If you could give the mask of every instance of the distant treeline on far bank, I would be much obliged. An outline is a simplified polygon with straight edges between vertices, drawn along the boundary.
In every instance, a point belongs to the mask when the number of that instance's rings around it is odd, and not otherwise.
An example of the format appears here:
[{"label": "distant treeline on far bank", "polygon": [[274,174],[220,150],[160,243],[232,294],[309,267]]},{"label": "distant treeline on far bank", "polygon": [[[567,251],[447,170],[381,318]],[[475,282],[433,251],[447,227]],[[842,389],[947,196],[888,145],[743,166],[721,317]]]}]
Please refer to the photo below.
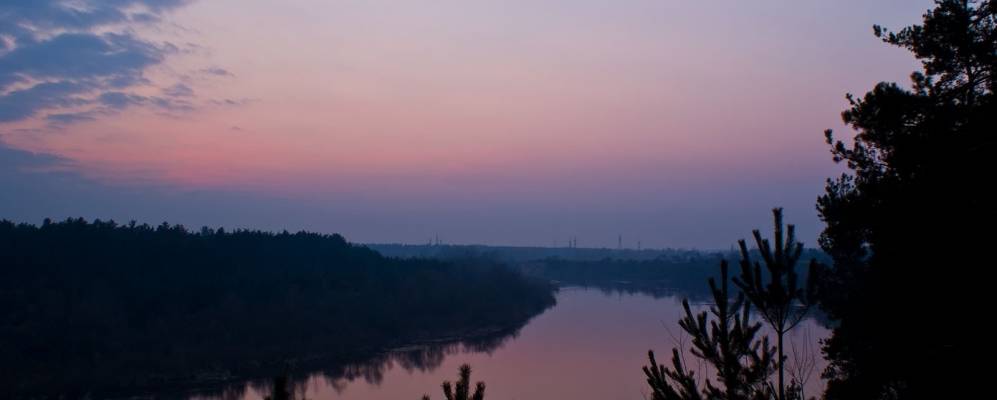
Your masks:
[{"label": "distant treeline on far bank", "polygon": [[[367,246],[386,256],[402,258],[450,260],[475,259],[486,260],[511,266],[528,276],[566,285],[594,287],[610,291],[639,292],[660,296],[667,296],[680,294],[696,298],[710,294],[702,283],[717,273],[721,260],[735,262],[741,257],[736,249],[708,251],[691,249],[659,249],[556,247],[528,247],[442,244],[368,244]],[[816,249],[804,249],[801,258],[806,261],[813,259],[826,263],[830,260],[825,253]],[[749,250],[752,256],[759,257],[756,250]]]}]

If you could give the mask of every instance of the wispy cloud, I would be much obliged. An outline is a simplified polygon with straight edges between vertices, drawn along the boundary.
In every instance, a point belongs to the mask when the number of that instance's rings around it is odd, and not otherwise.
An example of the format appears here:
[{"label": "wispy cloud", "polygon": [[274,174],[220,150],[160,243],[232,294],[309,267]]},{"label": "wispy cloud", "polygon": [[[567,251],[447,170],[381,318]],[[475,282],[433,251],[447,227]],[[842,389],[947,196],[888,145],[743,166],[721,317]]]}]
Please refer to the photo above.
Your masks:
[{"label": "wispy cloud", "polygon": [[89,100],[78,96],[93,91],[93,85],[85,82],[81,83],[68,80],[40,83],[24,89],[14,90],[0,96],[0,122],[6,122],[22,120],[33,116],[41,110],[73,107],[88,104]]},{"label": "wispy cloud", "polygon": [[205,68],[198,71],[200,73],[210,75],[228,77],[233,77],[234,74],[225,69],[215,66],[213,67]]},{"label": "wispy cloud", "polygon": [[84,111],[86,112],[68,113],[56,113],[47,115],[45,120],[54,125],[67,125],[81,122],[94,121],[99,113],[95,111]]},{"label": "wispy cloud", "polygon": [[98,102],[102,105],[111,110],[121,110],[135,106],[149,106],[157,108],[163,111],[174,112],[184,112],[191,111],[195,108],[191,103],[185,100],[167,97],[145,96],[122,92],[105,92],[98,97]]},{"label": "wispy cloud", "polygon": [[164,95],[172,97],[193,97],[194,93],[193,89],[185,84],[180,83],[164,89],[163,92]]},{"label": "wispy cloud", "polygon": [[208,101],[212,104],[218,106],[239,107],[259,101],[259,99],[247,98],[240,98],[236,99],[226,98],[221,99],[215,99]]},{"label": "wispy cloud", "polygon": [[20,121],[42,115],[50,122],[64,124],[93,120],[96,116],[133,106],[148,106],[175,111],[193,109],[189,101],[177,98],[194,96],[194,90],[182,83],[162,89],[163,97],[147,97],[132,93],[137,87],[153,85],[144,75],[149,68],[163,63],[167,56],[180,51],[177,46],[167,43],[156,43],[137,36],[133,28],[137,25],[157,24],[166,12],[188,4],[191,0],[79,0],[70,2],[57,0],[13,0],[0,3],[0,75],[0,122]]}]

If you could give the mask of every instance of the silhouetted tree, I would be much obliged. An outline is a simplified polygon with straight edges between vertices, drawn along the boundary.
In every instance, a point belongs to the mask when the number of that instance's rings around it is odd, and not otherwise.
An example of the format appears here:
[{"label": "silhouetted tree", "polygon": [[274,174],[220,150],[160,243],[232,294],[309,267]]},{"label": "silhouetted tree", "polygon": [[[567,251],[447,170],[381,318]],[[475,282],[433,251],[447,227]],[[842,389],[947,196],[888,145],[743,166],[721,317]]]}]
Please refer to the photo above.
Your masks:
[{"label": "silhouetted tree", "polygon": [[762,324],[751,322],[751,308],[743,293],[732,296],[728,289],[728,263],[722,260],[719,287],[714,277],[708,280],[713,299],[709,312],[704,311],[694,315],[687,299],[683,300],[684,317],[679,321],[680,327],[692,337],[692,355],[707,362],[715,369],[718,386],[707,379],[704,388],[700,388],[694,372],[684,365],[679,348],[672,349],[672,368],[657,363],[653,351],[648,352],[650,365],[642,367],[654,400],[696,400],[700,399],[721,400],[767,400],[772,398],[773,392],[768,380],[773,371],[775,350],[769,344],[767,337],[757,338]]},{"label": "silhouetted tree", "polygon": [[271,393],[265,397],[265,400],[291,400],[294,398],[292,389],[290,383],[290,378],[286,375],[279,375],[274,377],[272,382]]},{"label": "silhouetted tree", "polygon": [[[293,366],[293,362],[286,361],[282,372],[271,379],[270,395],[265,396],[263,400],[295,400],[297,397],[295,391],[295,387],[294,382],[291,377],[291,371]],[[302,396],[301,400],[306,400],[303,395]]]},{"label": "silhouetted tree", "polygon": [[[476,382],[473,394],[470,391],[470,382],[471,368],[467,363],[460,366],[458,379],[455,386],[449,381],[445,381],[442,385],[443,392],[446,400],[483,400],[484,396],[485,386],[485,382]],[[421,400],[430,400],[429,395],[424,395]]]},{"label": "silhouetted tree", "polygon": [[857,131],[851,146],[834,139],[830,131],[825,132],[835,162],[843,162],[852,171],[827,182],[826,193],[818,199],[818,210],[826,226],[820,238],[821,247],[834,258],[834,267],[822,273],[821,307],[839,322],[822,348],[831,365],[824,373],[828,380],[827,399],[859,399],[923,397],[954,398],[963,369],[953,367],[966,364],[969,348],[985,341],[972,338],[980,330],[958,328],[977,318],[980,303],[965,298],[983,293],[980,279],[967,279],[968,269],[985,263],[981,249],[989,248],[993,235],[980,232],[979,227],[990,230],[997,224],[997,212],[989,193],[997,168],[991,159],[997,148],[997,105],[993,96],[997,63],[997,5],[991,1],[939,0],[923,17],[923,23],[894,32],[875,25],[874,34],[888,44],[907,49],[922,63],[922,70],[912,74],[909,90],[893,83],[880,83],[860,99],[849,95],[850,108],[842,114],[844,122]]},{"label": "silhouetted tree", "polygon": [[804,319],[813,301],[817,263],[813,259],[810,264],[811,272],[807,275],[806,290],[800,285],[800,278],[796,271],[796,266],[803,251],[803,244],[796,241],[794,225],[787,225],[784,237],[782,209],[778,208],[773,210],[774,224],[774,247],[767,239],[763,239],[759,230],[754,230],[753,234],[757,248],[765,265],[764,271],[759,262],[752,260],[745,240],[739,240],[741,275],[733,278],[734,283],[742,290],[744,296],[757,308],[758,312],[773,330],[777,338],[777,354],[776,367],[778,375],[777,387],[778,399],[786,399],[784,378],[785,370],[784,336]]}]

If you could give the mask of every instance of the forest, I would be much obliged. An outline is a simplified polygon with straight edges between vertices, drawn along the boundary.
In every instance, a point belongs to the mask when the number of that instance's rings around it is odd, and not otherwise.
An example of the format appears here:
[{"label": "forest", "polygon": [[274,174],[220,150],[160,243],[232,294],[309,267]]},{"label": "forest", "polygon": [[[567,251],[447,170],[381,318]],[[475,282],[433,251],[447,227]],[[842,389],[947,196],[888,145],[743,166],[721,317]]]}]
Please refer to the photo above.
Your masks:
[{"label": "forest", "polygon": [[215,229],[189,230],[179,225],[118,224],[112,221],[71,219],[60,222],[45,221],[41,226],[0,221],[0,381],[0,397],[17,398],[24,394],[70,395],[127,393],[159,386],[181,387],[188,381],[249,377],[272,373],[274,366],[304,357],[346,361],[372,356],[381,350],[429,339],[481,336],[518,327],[554,303],[553,287],[541,281],[528,279],[503,266],[482,260],[403,260],[388,258],[336,235]]}]

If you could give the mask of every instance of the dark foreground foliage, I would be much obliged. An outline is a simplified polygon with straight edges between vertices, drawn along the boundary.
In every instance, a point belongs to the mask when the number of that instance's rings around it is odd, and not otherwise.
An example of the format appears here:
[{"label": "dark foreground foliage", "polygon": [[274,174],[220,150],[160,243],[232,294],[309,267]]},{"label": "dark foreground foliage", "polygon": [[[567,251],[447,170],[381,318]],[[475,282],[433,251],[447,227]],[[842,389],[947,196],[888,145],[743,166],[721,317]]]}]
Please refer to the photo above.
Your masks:
[{"label": "dark foreground foliage", "polygon": [[997,99],[994,94],[997,65],[997,3],[990,1],[940,0],[924,15],[923,23],[892,32],[877,25],[873,32],[887,43],[910,51],[922,64],[922,70],[912,74],[910,89],[891,83],[881,83],[860,98],[849,96],[851,107],[842,114],[844,122],[857,131],[851,145],[833,139],[830,130],[826,134],[835,161],[843,163],[850,172],[827,183],[826,194],[818,200],[818,209],[826,225],[820,239],[822,248],[834,258],[834,267],[822,276],[821,307],[839,322],[823,349],[832,366],[824,374],[829,380],[827,399],[958,398],[976,386],[968,376],[970,361],[989,363],[988,359],[970,355],[990,340],[978,321],[991,300],[984,298],[986,282],[976,271],[994,263],[983,250],[992,246],[997,213],[991,193],[997,166],[992,159],[997,147]]},{"label": "dark foreground foliage", "polygon": [[714,278],[709,278],[709,286],[713,296],[713,303],[708,312],[692,313],[688,300],[683,299],[684,316],[679,322],[680,327],[692,337],[692,354],[708,362],[716,371],[716,384],[707,378],[705,388],[701,388],[700,380],[695,373],[695,367],[687,366],[680,353],[683,349],[673,348],[671,369],[658,363],[652,350],[648,352],[650,365],[643,367],[652,396],[652,400],[688,400],[711,399],[748,400],[768,400],[774,397],[768,380],[774,371],[776,349],[769,345],[768,338],[758,334],[762,324],[751,321],[751,308],[743,293],[739,293],[735,296],[729,292],[728,264],[725,260],[721,264],[721,276],[719,286]]},{"label": "dark foreground foliage", "polygon": [[[801,376],[785,382],[784,335],[795,327],[806,315],[810,307],[815,275],[811,273],[804,282],[798,273],[797,265],[804,248],[796,239],[794,225],[783,226],[782,208],[775,208],[774,213],[774,243],[763,238],[759,230],[752,231],[757,247],[755,252],[761,255],[762,262],[754,262],[745,240],[740,240],[740,276],[729,278],[727,260],[720,260],[720,283],[712,276],[707,280],[711,296],[709,310],[694,314],[687,298],[682,301],[685,315],[679,322],[680,328],[691,337],[690,354],[704,362],[715,375],[715,381],[696,375],[696,368],[682,357],[683,348],[673,348],[671,368],[658,363],[653,352],[649,351],[649,365],[642,368],[654,400],[801,400],[805,398]],[[751,321],[755,314],[759,315],[777,336],[776,347],[771,346],[768,336],[760,333],[761,323]],[[736,293],[729,290],[731,280],[738,289]],[[809,265],[812,271],[818,264],[814,258]]]},{"label": "dark foreground foliage", "polygon": [[308,357],[343,358],[371,354],[383,348],[436,337],[451,337],[518,325],[554,303],[551,286],[529,280],[505,267],[485,261],[393,260],[335,235],[201,229],[197,234],[177,225],[150,226],[74,219],[40,226],[0,222],[0,389],[2,399],[38,395],[128,392],[158,385],[180,385],[185,379],[209,377],[222,379],[290,359]]}]

